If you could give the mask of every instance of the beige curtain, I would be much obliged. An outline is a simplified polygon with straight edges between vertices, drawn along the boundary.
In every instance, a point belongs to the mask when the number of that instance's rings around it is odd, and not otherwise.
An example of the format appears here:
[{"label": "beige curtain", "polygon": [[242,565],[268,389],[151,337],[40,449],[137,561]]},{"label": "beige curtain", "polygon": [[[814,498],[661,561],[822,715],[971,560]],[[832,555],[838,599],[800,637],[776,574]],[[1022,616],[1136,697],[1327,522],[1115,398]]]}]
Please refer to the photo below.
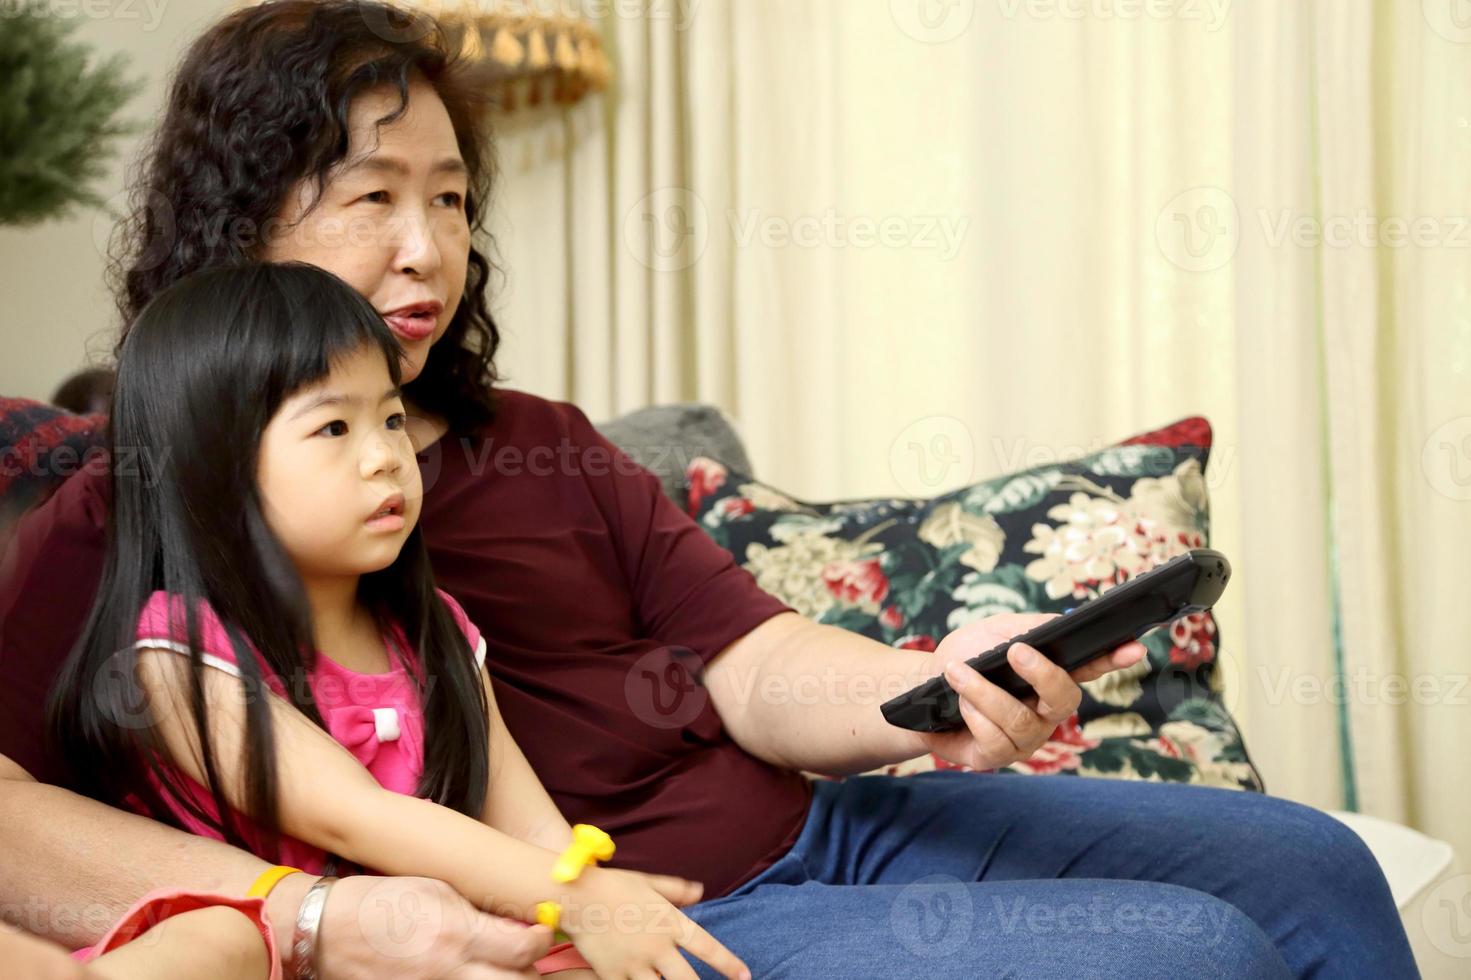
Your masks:
[{"label": "beige curtain", "polygon": [[1359,3],[1339,15],[1337,6],[1319,13],[1316,46],[1321,209],[1332,214],[1376,214],[1378,238],[1355,234],[1349,246],[1321,248],[1324,393],[1330,422],[1324,456],[1333,496],[1332,525],[1337,543],[1343,649],[1348,678],[1347,724],[1362,808],[1431,829],[1471,855],[1470,791],[1454,758],[1471,734],[1471,607],[1460,594],[1471,559],[1471,222],[1471,32],[1462,3]]},{"label": "beige curtain", "polygon": [[1471,537],[1471,162],[1471,31],[1435,0],[1248,0],[1130,5],[904,0],[671,0],[601,20],[618,73],[611,92],[565,113],[517,116],[504,128],[497,230],[507,276],[499,302],[513,384],[580,404],[595,420],[651,403],[701,399],[738,418],[760,476],[810,499],[939,492],[981,477],[1088,450],[1191,413],[1209,416],[1217,434],[1210,471],[1215,541],[1241,570],[1221,610],[1227,695],[1272,792],[1331,809],[1349,805],[1416,826],[1471,853],[1470,788],[1459,775],[1461,750],[1471,742],[1471,604],[1461,598]]}]

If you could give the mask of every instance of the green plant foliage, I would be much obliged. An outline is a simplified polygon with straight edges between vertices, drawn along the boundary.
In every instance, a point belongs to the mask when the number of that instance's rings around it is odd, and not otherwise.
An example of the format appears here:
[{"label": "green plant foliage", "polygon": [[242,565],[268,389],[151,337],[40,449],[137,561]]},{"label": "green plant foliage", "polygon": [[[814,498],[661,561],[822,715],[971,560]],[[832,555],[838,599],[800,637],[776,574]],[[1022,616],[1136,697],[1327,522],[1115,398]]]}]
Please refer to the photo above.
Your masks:
[{"label": "green plant foliage", "polygon": [[126,56],[116,55],[98,63],[90,47],[70,39],[78,20],[49,13],[43,4],[29,0],[21,4],[0,3],[0,225],[28,225],[62,215],[75,205],[100,206],[104,201],[91,187],[105,173],[118,137],[134,132],[136,128],[115,118],[121,108],[137,91],[141,82],[125,78]]}]

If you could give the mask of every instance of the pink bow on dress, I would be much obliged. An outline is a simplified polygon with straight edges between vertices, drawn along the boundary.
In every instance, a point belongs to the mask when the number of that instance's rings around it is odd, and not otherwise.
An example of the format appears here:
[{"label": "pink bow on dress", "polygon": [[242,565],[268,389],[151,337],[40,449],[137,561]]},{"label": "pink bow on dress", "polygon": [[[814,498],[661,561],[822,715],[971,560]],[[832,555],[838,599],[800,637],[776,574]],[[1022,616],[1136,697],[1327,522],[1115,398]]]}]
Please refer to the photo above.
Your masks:
[{"label": "pink bow on dress", "polygon": [[328,712],[328,728],[364,767],[370,767],[376,758],[382,743],[396,741],[400,738],[401,732],[398,710],[392,707],[374,709],[355,705]]}]

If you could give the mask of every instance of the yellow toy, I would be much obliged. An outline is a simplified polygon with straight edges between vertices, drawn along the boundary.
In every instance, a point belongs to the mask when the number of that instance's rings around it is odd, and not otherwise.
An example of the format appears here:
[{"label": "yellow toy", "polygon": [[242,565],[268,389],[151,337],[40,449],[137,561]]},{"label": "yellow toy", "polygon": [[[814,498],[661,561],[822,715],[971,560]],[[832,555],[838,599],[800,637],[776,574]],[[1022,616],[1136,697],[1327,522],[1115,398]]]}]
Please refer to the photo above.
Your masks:
[{"label": "yellow toy", "polygon": [[[568,883],[577,879],[585,867],[610,860],[615,851],[615,846],[610,836],[595,826],[584,824],[579,824],[572,827],[574,840],[559,857],[552,871],[552,878],[559,883]],[[561,908],[558,902],[546,901],[536,905],[536,918],[538,923],[557,931],[560,920]]]}]

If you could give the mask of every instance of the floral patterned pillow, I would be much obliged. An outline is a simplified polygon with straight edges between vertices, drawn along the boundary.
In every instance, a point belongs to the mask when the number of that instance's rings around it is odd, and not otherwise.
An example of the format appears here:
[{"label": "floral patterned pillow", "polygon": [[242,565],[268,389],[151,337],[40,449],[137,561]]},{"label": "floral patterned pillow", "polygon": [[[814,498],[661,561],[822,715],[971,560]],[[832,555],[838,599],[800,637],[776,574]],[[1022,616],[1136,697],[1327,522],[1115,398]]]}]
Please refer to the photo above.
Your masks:
[{"label": "floral patterned pillow", "polygon": [[[1191,548],[1208,546],[1208,503],[1204,474],[1212,438],[1207,420],[1194,417],[1082,458],[1006,475],[929,500],[879,500],[825,504],[804,503],[702,456],[686,472],[689,514],[755,576],[760,586],[812,620],[841,627],[898,648],[932,650],[945,635],[971,621],[1002,612],[1062,612]],[[1212,681],[1219,634],[1209,611],[1146,633],[1147,661],[1085,684],[1081,707],[1034,756],[1009,768],[1022,773],[1062,773],[1196,783],[1262,791],[1262,782]],[[932,757],[885,770],[904,774],[947,765]]]}]

